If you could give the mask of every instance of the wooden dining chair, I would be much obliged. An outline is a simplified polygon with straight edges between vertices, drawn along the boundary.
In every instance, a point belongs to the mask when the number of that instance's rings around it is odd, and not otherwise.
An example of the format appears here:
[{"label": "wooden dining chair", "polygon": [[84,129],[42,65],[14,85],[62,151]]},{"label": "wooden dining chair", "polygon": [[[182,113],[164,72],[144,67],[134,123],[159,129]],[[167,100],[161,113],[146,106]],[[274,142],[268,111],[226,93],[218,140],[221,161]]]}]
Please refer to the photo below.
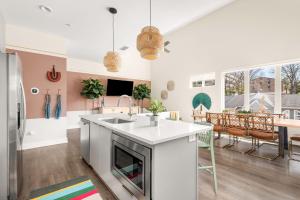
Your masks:
[{"label": "wooden dining chair", "polygon": [[251,148],[250,148],[246,151],[239,151],[238,149],[234,148],[235,144],[239,143],[241,137],[242,138],[246,138],[249,136],[248,131],[248,115],[246,114],[225,114],[225,130],[229,135],[229,143],[222,148],[224,148],[238,152],[243,154],[248,152]]},{"label": "wooden dining chair", "polygon": [[207,112],[206,115],[206,122],[211,123],[213,126],[213,131],[217,133],[218,133],[218,139],[220,139],[222,133],[224,133],[224,127],[225,123],[224,120],[223,113],[213,113]]},{"label": "wooden dining chair", "polygon": [[201,121],[205,120],[206,116],[205,113],[201,113],[203,112],[199,109],[195,109],[197,110],[193,110],[193,115],[192,115],[194,122],[203,122]]},{"label": "wooden dining chair", "polygon": [[273,117],[274,115],[274,119],[282,119],[286,118],[286,115],[284,114],[272,114]]},{"label": "wooden dining chair", "polygon": [[[274,131],[274,116],[270,115],[263,116],[257,115],[253,115],[249,116],[249,134],[252,138],[252,149],[247,153],[250,155],[261,158],[269,160],[274,160],[280,156],[280,149],[277,141],[278,139],[278,133]],[[253,154],[262,146],[266,144],[273,145],[278,147],[278,150],[276,154],[270,157],[265,156],[261,156],[257,154]],[[261,144],[260,141],[265,141]]]},{"label": "wooden dining chair", "polygon": [[300,162],[300,159],[297,159],[292,156],[300,156],[300,153],[297,152],[297,153],[293,151],[293,142],[300,142],[300,136],[292,136],[294,137],[290,137],[289,148],[289,160],[292,160]]}]

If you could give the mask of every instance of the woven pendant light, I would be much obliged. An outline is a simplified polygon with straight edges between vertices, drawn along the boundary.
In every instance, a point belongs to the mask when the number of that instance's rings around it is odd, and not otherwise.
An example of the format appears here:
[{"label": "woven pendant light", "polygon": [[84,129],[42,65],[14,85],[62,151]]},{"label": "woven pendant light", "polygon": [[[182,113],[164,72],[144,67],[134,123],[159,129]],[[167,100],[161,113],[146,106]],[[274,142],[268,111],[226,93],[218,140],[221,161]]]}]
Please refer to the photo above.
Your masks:
[{"label": "woven pendant light", "polygon": [[121,59],[120,55],[116,52],[115,53],[114,40],[114,16],[117,12],[118,11],[114,8],[108,8],[109,12],[112,14],[113,18],[113,51],[111,51],[107,52],[106,56],[104,57],[103,62],[104,65],[107,69],[107,71],[112,72],[118,72],[120,68],[121,64]]},{"label": "woven pendant light", "polygon": [[150,1],[150,25],[143,28],[140,34],[138,35],[137,40],[137,48],[143,58],[150,60],[154,60],[158,58],[159,54],[163,48],[163,37],[160,33],[159,29],[153,26],[152,27],[151,16],[152,11],[151,9],[152,5],[151,4],[151,0]]}]

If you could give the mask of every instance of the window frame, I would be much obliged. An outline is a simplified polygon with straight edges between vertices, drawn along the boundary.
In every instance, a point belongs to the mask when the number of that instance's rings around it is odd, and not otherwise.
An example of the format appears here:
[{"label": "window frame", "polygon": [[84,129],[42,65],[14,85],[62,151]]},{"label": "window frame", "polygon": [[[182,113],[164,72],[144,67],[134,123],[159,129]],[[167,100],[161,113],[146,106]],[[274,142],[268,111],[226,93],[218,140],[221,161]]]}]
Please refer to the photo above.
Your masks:
[{"label": "window frame", "polygon": [[[249,74],[250,70],[257,69],[261,68],[274,67],[275,73],[275,77],[274,82],[275,80],[274,103],[274,113],[282,113],[282,74],[281,76],[282,71],[281,71],[283,66],[286,65],[300,63],[300,59],[296,60],[295,60],[287,62],[280,62],[272,64],[268,64],[264,65],[254,66],[247,68],[238,68],[234,70],[230,70],[224,71],[220,74],[222,74],[221,81],[221,108],[222,110],[226,109],[225,104],[225,75],[228,73],[243,71],[245,73],[244,78],[244,106],[245,110],[250,110],[250,91],[251,87]],[[294,112],[294,119],[295,117],[295,110]]]},{"label": "window frame", "polygon": [[[294,110],[294,120],[300,120],[300,110]],[[297,115],[298,117],[299,118],[296,117]],[[297,114],[296,115],[296,113],[297,113]]]}]

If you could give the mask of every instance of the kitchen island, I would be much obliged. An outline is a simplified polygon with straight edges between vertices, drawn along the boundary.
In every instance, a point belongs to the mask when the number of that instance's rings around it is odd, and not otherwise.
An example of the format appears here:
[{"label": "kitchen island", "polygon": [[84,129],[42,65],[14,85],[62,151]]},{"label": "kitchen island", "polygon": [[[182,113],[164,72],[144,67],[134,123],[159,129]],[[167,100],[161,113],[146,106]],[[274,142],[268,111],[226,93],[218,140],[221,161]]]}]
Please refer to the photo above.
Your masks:
[{"label": "kitchen island", "polygon": [[[131,118],[125,114],[98,114],[92,115],[82,116],[81,135],[85,146],[89,140],[89,148],[81,147],[84,153],[88,158],[86,160],[98,175],[119,200],[132,200],[136,199],[151,200],[180,200],[184,199],[193,200],[197,200],[197,174],[198,152],[196,134],[211,130],[212,127],[179,121],[173,121],[165,119],[160,119],[158,126],[154,127],[150,126],[149,117],[136,115]],[[86,131],[89,131],[89,139],[87,139]]]}]

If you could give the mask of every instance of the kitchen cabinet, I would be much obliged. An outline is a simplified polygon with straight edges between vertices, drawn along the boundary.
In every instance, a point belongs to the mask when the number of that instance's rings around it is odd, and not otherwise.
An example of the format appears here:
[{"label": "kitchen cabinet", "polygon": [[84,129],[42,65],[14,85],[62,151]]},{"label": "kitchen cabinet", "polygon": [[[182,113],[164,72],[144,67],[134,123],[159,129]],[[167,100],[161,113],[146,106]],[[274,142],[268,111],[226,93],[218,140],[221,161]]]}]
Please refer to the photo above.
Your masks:
[{"label": "kitchen cabinet", "polygon": [[90,163],[90,122],[87,120],[81,119],[80,124],[81,131],[80,132],[80,148],[81,156],[89,165]]},{"label": "kitchen cabinet", "polygon": [[126,191],[123,187],[119,180],[112,174],[111,169],[111,146],[112,141],[111,140],[112,130],[106,128],[100,125],[94,123],[90,123],[90,163],[94,170],[101,178],[114,192],[119,199],[126,200],[136,200],[136,198]]}]

